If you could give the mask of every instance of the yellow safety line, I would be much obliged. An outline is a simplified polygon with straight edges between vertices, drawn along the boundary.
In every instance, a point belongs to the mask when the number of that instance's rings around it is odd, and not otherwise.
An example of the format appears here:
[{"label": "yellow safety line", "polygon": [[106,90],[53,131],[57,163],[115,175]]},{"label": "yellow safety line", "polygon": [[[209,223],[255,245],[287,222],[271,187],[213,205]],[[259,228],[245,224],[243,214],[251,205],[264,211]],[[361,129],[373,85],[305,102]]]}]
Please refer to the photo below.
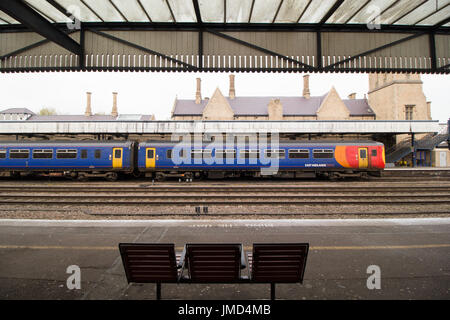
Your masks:
[{"label": "yellow safety line", "polygon": [[[434,248],[443,248],[450,247],[450,244],[425,244],[421,245],[396,245],[374,246],[311,246],[310,250],[372,250],[395,249],[411,249]],[[118,246],[35,246],[13,245],[0,245],[0,249],[22,249],[45,250],[118,250]],[[248,251],[252,250],[252,246],[245,246],[244,249]],[[176,250],[179,251],[183,250],[183,247],[177,247]]]}]

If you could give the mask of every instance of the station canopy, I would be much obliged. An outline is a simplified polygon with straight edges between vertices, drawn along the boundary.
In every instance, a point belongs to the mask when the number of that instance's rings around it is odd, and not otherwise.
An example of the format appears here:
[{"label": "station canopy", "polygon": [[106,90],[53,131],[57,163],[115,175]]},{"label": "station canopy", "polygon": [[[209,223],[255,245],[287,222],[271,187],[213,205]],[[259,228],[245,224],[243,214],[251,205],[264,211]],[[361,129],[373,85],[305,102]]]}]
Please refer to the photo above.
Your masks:
[{"label": "station canopy", "polygon": [[[379,13],[380,17],[379,22],[384,25],[433,26],[450,17],[450,0],[338,0],[187,0],[22,0],[30,7],[51,23],[67,23],[72,21],[71,15],[83,22],[119,22],[206,23],[270,23],[277,24],[281,23],[296,24],[365,24],[371,21],[374,14]],[[0,10],[0,24],[19,24],[20,22]],[[442,26],[450,27],[450,21]]]},{"label": "station canopy", "polygon": [[[120,68],[153,70],[242,71],[317,71],[346,72],[350,71],[417,72],[448,73],[450,62],[450,0],[0,0],[0,40],[3,44],[3,51],[0,47],[0,71],[39,70],[49,68],[64,70],[84,69],[107,70]],[[39,38],[27,36],[13,38],[10,33],[30,31],[61,46],[68,51],[59,51],[53,48],[42,48],[44,43],[38,43]],[[174,31],[172,35],[163,34],[155,35],[155,31]],[[164,62],[140,55],[155,55]],[[62,58],[55,62],[55,56],[74,55]],[[82,26],[75,30],[69,26],[78,24]],[[13,41],[24,43],[23,47],[16,46]],[[121,47],[111,45],[110,41],[119,43]],[[138,35],[135,31],[147,31]]]}]

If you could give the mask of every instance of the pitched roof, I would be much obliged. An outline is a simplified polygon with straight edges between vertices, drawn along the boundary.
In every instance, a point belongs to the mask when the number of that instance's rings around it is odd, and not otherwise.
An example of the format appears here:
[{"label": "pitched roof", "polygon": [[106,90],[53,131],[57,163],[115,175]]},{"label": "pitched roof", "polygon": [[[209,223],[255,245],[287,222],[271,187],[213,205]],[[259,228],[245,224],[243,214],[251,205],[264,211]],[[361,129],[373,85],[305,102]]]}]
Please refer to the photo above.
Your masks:
[{"label": "pitched roof", "polygon": [[[283,108],[283,112],[284,116],[315,116],[326,95],[321,96],[314,96],[307,99],[303,97],[237,97],[233,99],[226,97],[236,116],[242,116],[246,115],[257,116],[268,116],[268,105],[271,100],[275,98],[279,98]],[[194,100],[186,100],[177,100],[173,113],[174,116],[180,116],[184,115],[189,116],[201,116],[204,108],[209,100],[202,100],[200,104],[196,104]],[[347,99],[343,101],[349,110],[351,116],[374,115],[373,111],[368,104],[367,99]]]},{"label": "pitched roof", "polygon": [[27,119],[27,121],[111,121],[116,119],[116,117],[109,115],[94,115],[90,116],[80,115],[48,115],[44,116],[38,115],[34,115]]},{"label": "pitched roof", "polygon": [[350,112],[351,117],[352,116],[358,116],[375,115],[374,111],[371,109],[366,99],[344,99],[343,101],[346,106]]},{"label": "pitched roof", "polygon": [[35,113],[30,110],[26,108],[9,108],[2,111],[0,111],[0,114],[29,114],[34,115]]}]

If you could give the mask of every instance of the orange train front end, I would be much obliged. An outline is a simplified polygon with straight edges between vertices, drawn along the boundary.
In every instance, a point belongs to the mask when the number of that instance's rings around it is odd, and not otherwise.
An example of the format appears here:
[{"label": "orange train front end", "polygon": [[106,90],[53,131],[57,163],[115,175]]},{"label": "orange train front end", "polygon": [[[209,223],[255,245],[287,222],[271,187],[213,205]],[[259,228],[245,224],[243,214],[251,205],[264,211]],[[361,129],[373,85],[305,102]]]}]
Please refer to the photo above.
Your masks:
[{"label": "orange train front end", "polygon": [[337,145],[335,151],[335,159],[342,167],[352,169],[361,169],[365,171],[376,171],[381,170],[385,168],[385,154],[384,145],[380,143],[373,143],[368,144]]}]

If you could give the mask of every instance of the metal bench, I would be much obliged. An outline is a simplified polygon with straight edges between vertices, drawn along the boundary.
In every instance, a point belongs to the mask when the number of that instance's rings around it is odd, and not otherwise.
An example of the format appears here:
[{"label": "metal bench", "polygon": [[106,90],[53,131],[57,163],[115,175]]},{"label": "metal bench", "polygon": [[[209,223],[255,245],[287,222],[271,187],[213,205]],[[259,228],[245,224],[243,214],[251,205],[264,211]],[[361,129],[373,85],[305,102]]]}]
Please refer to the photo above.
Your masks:
[{"label": "metal bench", "polygon": [[262,243],[253,245],[253,252],[248,254],[248,260],[251,282],[256,283],[271,283],[271,300],[275,300],[275,283],[298,283],[302,284],[304,275],[309,247],[309,243],[290,243],[268,244]]},{"label": "metal bench", "polygon": [[174,244],[149,244],[127,243],[120,243],[119,248],[126,275],[128,283],[156,283],[156,296],[159,301],[161,298],[161,283],[178,283],[181,274],[179,265],[176,257]]},{"label": "metal bench", "polygon": [[248,275],[241,275],[241,270],[247,268],[246,258],[242,244],[186,244],[182,253],[177,255],[173,244],[143,244],[121,243],[119,247],[128,283],[156,283],[157,299],[161,299],[161,283],[271,283],[271,300],[275,299],[275,283],[302,283],[305,269],[309,246],[307,243],[254,244],[252,253],[247,254],[248,266]]}]

